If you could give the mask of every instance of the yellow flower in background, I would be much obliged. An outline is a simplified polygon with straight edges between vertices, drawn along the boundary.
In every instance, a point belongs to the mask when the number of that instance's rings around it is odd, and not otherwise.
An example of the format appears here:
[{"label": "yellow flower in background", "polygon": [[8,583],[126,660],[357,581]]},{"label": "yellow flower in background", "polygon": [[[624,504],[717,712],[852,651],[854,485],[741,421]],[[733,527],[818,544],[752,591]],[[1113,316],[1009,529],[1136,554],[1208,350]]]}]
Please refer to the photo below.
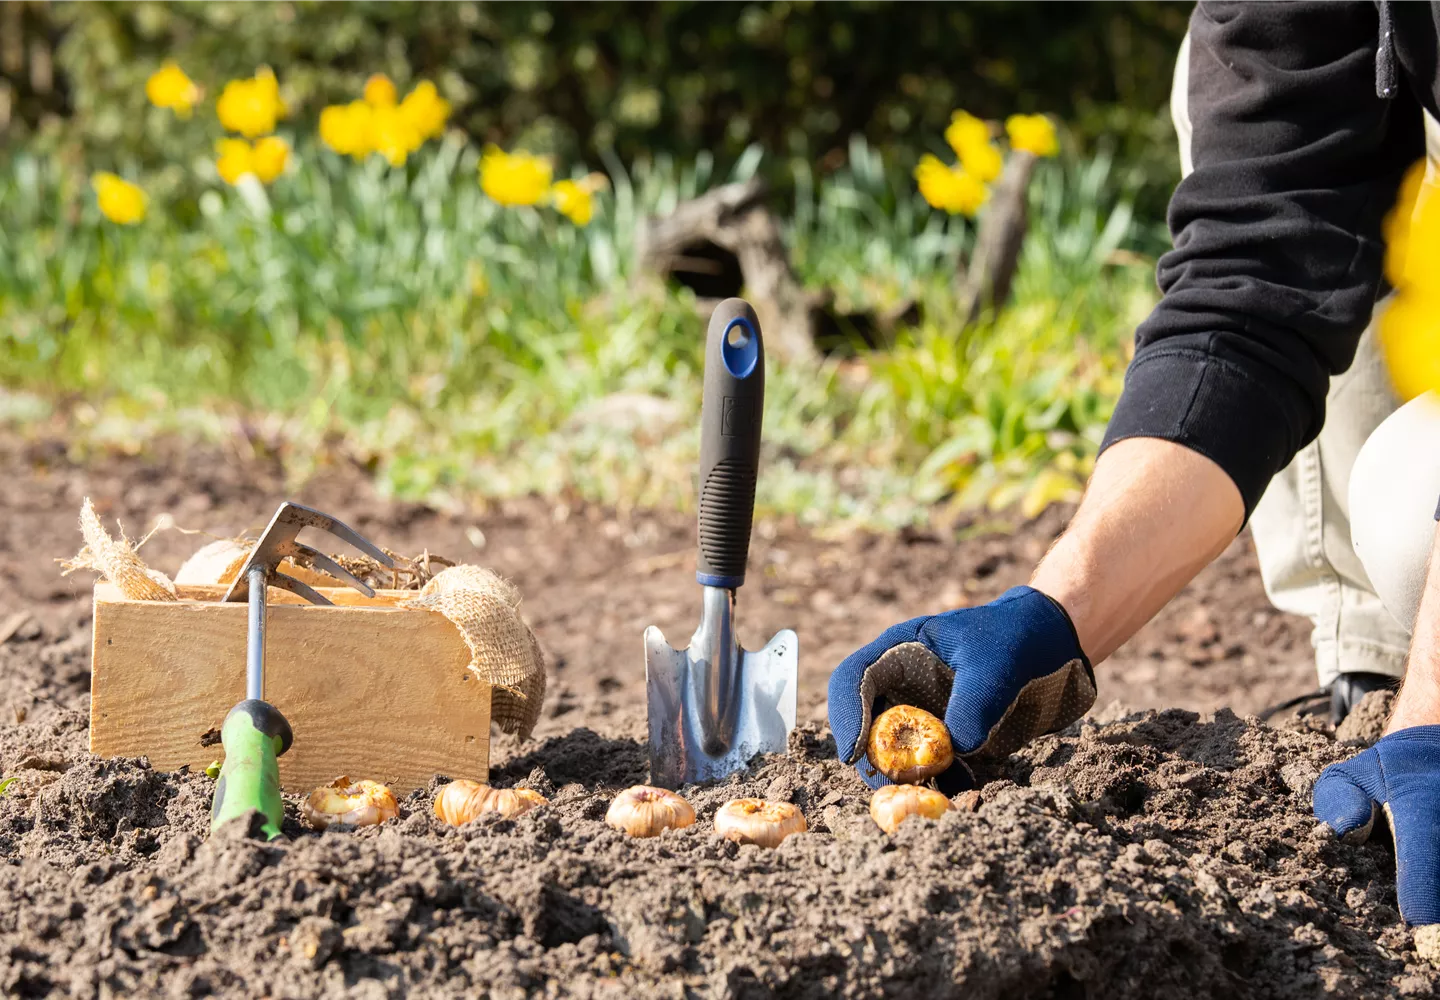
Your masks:
[{"label": "yellow flower in background", "polygon": [[1003,166],[1003,159],[1000,149],[993,143],[987,141],[982,144],[972,144],[967,146],[958,154],[964,170],[982,183],[990,183],[1000,176]]},{"label": "yellow flower in background", "polygon": [[932,154],[924,154],[913,172],[921,194],[932,207],[944,210],[951,214],[962,214],[973,216],[986,201],[989,193],[984,183],[964,170],[962,166],[948,167]]},{"label": "yellow flower in background", "polygon": [[146,212],[147,198],[142,189],[111,172],[98,172],[92,176],[92,186],[96,192],[99,209],[106,218],[118,224],[131,225],[142,221]]},{"label": "yellow flower in background", "polygon": [[269,184],[279,177],[288,164],[291,150],[288,142],[278,136],[268,136],[256,141],[252,151],[252,170],[262,183]]},{"label": "yellow flower in background", "polygon": [[322,141],[337,153],[362,159],[371,152],[370,139],[370,119],[373,112],[371,106],[363,101],[355,101],[348,104],[327,106],[320,114],[319,130]]},{"label": "yellow flower in background", "polygon": [[603,175],[592,174],[579,181],[565,179],[555,183],[551,192],[551,197],[556,209],[578,226],[586,226],[592,220],[594,212],[594,194],[608,183]]},{"label": "yellow flower in background", "polygon": [[486,195],[500,204],[509,205],[534,205],[540,202],[549,191],[553,167],[548,159],[524,152],[508,153],[493,145],[486,148],[479,164],[480,184]]},{"label": "yellow flower in background", "polygon": [[443,132],[451,110],[450,102],[439,96],[436,85],[429,81],[422,81],[411,90],[400,104],[400,111],[418,132],[423,140],[440,136]]},{"label": "yellow flower in background", "polygon": [[985,122],[963,110],[958,110],[952,113],[951,121],[944,134],[946,140],[958,158],[964,159],[967,150],[990,145],[989,129]]},{"label": "yellow flower in background", "polygon": [[396,104],[397,90],[386,76],[375,74],[365,84],[364,98],[345,105],[331,105],[322,110],[319,123],[320,140],[336,152],[360,160],[373,153],[381,155],[393,166],[400,166],[430,138],[442,134],[450,112],[450,104],[439,96],[434,84],[423,80],[400,103]]},{"label": "yellow flower in background", "polygon": [[289,161],[290,147],[286,141],[276,136],[268,136],[257,141],[253,146],[246,140],[231,138],[220,139],[217,143],[217,171],[228,184],[235,185],[244,174],[252,174],[264,184],[272,183],[284,170]]},{"label": "yellow flower in background", "polygon": [[1029,152],[1040,157],[1054,157],[1058,151],[1058,143],[1054,123],[1044,115],[1029,115],[1017,114],[1009,117],[1006,122],[1006,129],[1012,149]]},{"label": "yellow flower in background", "polygon": [[363,99],[373,107],[391,107],[397,104],[398,96],[395,84],[385,74],[374,74],[367,79],[363,91]]},{"label": "yellow flower in background", "polygon": [[278,119],[285,114],[286,109],[279,95],[278,83],[272,71],[262,66],[253,78],[231,81],[226,84],[216,105],[217,116],[226,129],[252,139],[272,132]]},{"label": "yellow flower in background", "polygon": [[246,173],[251,172],[251,145],[247,140],[232,138],[219,139],[216,145],[217,155],[216,168],[222,179],[227,183],[233,185]]},{"label": "yellow flower in background", "polygon": [[391,166],[400,166],[405,163],[409,154],[419,148],[424,141],[419,131],[397,106],[372,106],[369,119],[369,132],[368,145],[372,151],[384,157]]},{"label": "yellow flower in background", "polygon": [[1413,169],[1406,177],[1396,208],[1385,224],[1387,240],[1386,275],[1397,291],[1380,316],[1379,338],[1395,388],[1402,399],[1408,400],[1428,391],[1440,391],[1440,182]]},{"label": "yellow flower in background", "polygon": [[167,61],[147,79],[146,94],[152,104],[161,108],[169,108],[182,118],[188,118],[194,105],[202,98],[202,90],[172,61]]}]

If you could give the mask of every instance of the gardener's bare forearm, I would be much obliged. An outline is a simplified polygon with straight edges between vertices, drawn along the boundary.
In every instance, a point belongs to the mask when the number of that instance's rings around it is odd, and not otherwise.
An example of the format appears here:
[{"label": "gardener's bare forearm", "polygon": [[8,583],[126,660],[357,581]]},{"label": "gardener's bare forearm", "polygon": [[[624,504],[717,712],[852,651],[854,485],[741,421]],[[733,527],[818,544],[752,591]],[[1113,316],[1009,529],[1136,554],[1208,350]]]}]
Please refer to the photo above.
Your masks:
[{"label": "gardener's bare forearm", "polygon": [[1102,661],[1141,627],[1233,540],[1244,520],[1242,496],[1230,477],[1215,462],[1181,445],[1155,438],[1134,438],[1118,442],[1102,453],[1072,524],[1036,568],[1030,585],[1060,602],[1074,621],[1081,646],[1094,663]]},{"label": "gardener's bare forearm", "polygon": [[1414,726],[1440,724],[1440,533],[1432,545],[1426,582],[1416,617],[1405,678],[1387,729],[1387,733]]}]

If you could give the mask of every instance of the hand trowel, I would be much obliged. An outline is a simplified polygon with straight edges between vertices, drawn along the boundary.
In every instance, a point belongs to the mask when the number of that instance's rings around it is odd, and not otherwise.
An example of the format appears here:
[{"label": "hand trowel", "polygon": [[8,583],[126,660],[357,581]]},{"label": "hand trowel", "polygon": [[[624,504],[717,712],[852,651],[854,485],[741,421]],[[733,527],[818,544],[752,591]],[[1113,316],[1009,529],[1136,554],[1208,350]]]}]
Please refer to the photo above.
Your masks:
[{"label": "hand trowel", "polygon": [[700,460],[699,545],[696,579],[701,588],[701,620],[687,648],[674,649],[655,625],[645,630],[645,642],[651,783],[664,788],[718,780],[745,767],[755,754],[784,751],[796,718],[798,643],[793,630],[781,630],[759,652],[741,648],[735,629],[736,591],[745,581],[760,449],[764,385],[764,350],[759,322],[750,304],[733,297],[720,303],[712,315],[706,336]]}]

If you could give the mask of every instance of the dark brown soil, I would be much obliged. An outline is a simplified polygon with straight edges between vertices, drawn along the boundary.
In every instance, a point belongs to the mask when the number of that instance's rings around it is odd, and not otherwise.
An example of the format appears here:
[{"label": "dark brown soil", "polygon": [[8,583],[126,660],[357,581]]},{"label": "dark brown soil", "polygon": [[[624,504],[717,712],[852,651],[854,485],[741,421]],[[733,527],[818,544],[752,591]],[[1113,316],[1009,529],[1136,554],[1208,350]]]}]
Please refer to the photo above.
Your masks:
[{"label": "dark brown soil", "polygon": [[[676,996],[1259,997],[1429,995],[1440,977],[1416,957],[1396,910],[1389,845],[1345,846],[1315,834],[1308,792],[1320,768],[1355,751],[1318,722],[1268,728],[1218,706],[1249,712],[1314,685],[1305,625],[1267,606],[1244,537],[1099,674],[1102,701],[1121,701],[1016,756],[984,788],[978,805],[885,836],[868,820],[864,785],[836,761],[824,719],[824,679],[837,660],[896,619],[988,598],[1020,581],[1064,522],[1058,510],[1007,535],[958,541],[924,533],[820,540],[786,523],[762,525],[740,607],[742,637],[753,645],[784,625],[801,634],[801,723],[788,754],[765,759],[721,787],[689,791],[700,822],[653,841],[630,841],[601,822],[615,789],[646,779],[641,631],[652,622],[678,640],[694,629],[692,522],[684,514],[619,514],[588,505],[531,499],[455,515],[376,498],[357,469],[323,468],[311,483],[288,493],[269,462],[202,449],[72,463],[62,446],[0,435],[0,628],[21,611],[27,618],[0,647],[0,773],[17,779],[0,801],[0,993],[22,996]],[[234,829],[207,838],[209,778],[153,772],[142,760],[100,760],[87,754],[89,579],[60,578],[52,560],[77,549],[76,512],[84,495],[137,535],[159,514],[224,535],[260,523],[287,494],[337,513],[381,544],[484,562],[515,580],[552,665],[546,711],[533,741],[496,743],[495,784],[537,787],[553,804],[521,818],[447,829],[429,815],[429,795],[415,794],[384,828],[311,834],[289,820],[290,843],[263,846]],[[742,793],[796,802],[811,828],[773,851],[725,844],[709,831],[715,808]],[[203,539],[167,531],[144,549],[152,564],[171,572]]]}]

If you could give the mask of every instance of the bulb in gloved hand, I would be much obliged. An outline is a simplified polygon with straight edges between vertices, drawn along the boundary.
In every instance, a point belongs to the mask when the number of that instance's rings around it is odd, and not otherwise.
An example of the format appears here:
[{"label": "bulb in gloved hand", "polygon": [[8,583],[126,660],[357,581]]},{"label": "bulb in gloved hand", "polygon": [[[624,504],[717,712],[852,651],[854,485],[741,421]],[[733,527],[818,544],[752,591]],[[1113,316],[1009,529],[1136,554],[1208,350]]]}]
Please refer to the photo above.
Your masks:
[{"label": "bulb in gloved hand", "polygon": [[311,793],[301,808],[302,815],[314,829],[323,830],[333,823],[360,826],[377,824],[398,816],[398,804],[389,787],[371,780],[352,782],[346,775],[335,779],[330,786],[318,788]]},{"label": "bulb in gloved hand", "polygon": [[871,798],[870,811],[872,818],[886,833],[893,834],[904,820],[912,816],[920,816],[936,820],[953,807],[949,799],[939,791],[915,785],[889,785],[877,790]]},{"label": "bulb in gloved hand", "polygon": [[885,710],[871,725],[867,746],[867,756],[871,765],[893,782],[901,784],[912,784],[927,780],[946,770],[954,759],[951,741],[941,720],[921,709],[908,705],[898,705]]},{"label": "bulb in gloved hand", "polygon": [[799,808],[790,803],[771,802],[752,798],[742,798],[729,801],[717,811],[714,823],[716,832],[724,838],[743,844],[753,844],[772,849],[790,835],[807,831],[807,823]]},{"label": "bulb in gloved hand", "polygon": [[516,817],[538,806],[547,804],[549,800],[531,789],[496,789],[471,780],[459,779],[441,788],[434,801],[434,811],[437,817],[448,824],[458,826],[471,821],[485,813],[494,812],[507,819]]},{"label": "bulb in gloved hand", "polygon": [[695,812],[687,801],[674,792],[645,785],[636,785],[622,792],[612,801],[605,818],[606,823],[634,837],[646,838],[657,836],[665,829],[688,827],[695,822]]}]

